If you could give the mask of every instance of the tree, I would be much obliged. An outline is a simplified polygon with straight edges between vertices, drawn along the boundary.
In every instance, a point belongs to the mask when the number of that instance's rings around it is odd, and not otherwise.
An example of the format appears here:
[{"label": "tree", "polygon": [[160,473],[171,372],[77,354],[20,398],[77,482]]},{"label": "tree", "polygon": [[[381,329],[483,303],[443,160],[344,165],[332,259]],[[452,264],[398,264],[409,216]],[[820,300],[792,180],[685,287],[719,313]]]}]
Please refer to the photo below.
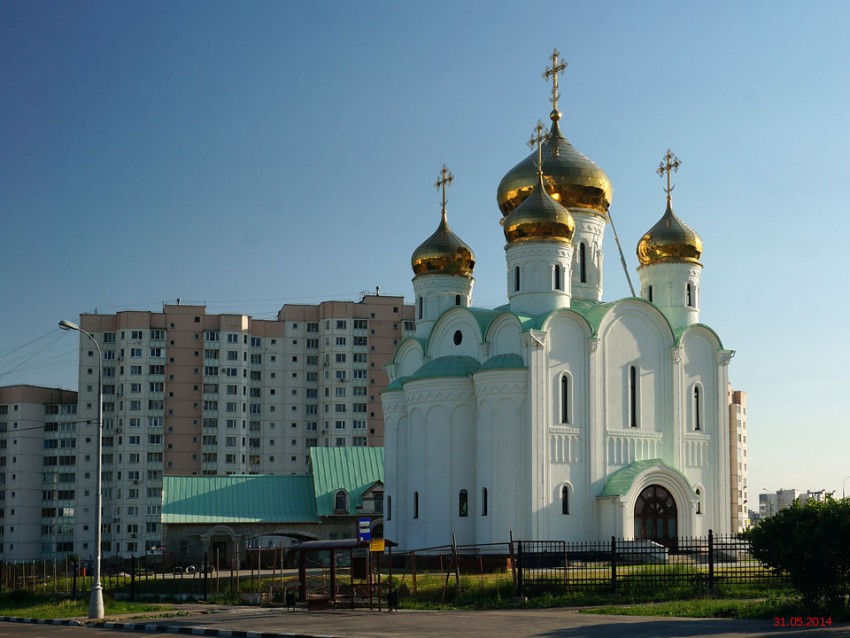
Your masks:
[{"label": "tree", "polygon": [[829,497],[823,502],[810,500],[802,504],[796,501],[792,506],[763,521],[747,533],[752,545],[753,555],[762,562],[778,572],[787,572],[794,588],[801,594],[804,604],[813,609],[845,604],[845,598],[850,577],[850,498],[838,500]]}]

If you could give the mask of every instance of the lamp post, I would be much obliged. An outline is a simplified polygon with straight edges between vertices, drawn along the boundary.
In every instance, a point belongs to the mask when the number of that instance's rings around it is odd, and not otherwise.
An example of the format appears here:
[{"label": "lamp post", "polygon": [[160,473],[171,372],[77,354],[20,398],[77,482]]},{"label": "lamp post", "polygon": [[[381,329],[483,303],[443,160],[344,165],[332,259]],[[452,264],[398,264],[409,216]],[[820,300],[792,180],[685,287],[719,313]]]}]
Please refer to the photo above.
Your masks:
[{"label": "lamp post", "polygon": [[96,483],[95,538],[95,553],[94,580],[91,591],[88,615],[88,619],[104,619],[104,608],[101,578],[101,538],[102,516],[102,445],[103,423],[103,355],[100,347],[93,335],[74,323],[63,320],[59,322],[60,329],[77,331],[89,338],[95,346],[98,356],[97,424]]}]

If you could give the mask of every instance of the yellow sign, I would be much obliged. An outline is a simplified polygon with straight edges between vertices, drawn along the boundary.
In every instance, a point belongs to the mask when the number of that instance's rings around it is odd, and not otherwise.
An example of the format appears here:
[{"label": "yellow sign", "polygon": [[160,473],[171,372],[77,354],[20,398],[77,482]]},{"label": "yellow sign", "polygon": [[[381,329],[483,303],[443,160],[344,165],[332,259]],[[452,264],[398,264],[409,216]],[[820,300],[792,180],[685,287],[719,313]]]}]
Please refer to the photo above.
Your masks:
[{"label": "yellow sign", "polygon": [[370,552],[384,552],[385,548],[385,539],[374,539],[370,541]]}]

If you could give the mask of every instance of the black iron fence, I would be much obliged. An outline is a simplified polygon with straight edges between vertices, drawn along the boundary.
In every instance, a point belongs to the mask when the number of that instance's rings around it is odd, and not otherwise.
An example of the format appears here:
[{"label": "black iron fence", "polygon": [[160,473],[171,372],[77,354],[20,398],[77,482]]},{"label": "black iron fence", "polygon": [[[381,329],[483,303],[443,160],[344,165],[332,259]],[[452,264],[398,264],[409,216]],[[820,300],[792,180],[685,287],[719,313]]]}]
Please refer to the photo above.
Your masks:
[{"label": "black iron fence", "polygon": [[[598,542],[522,541],[476,545],[453,545],[398,552],[337,557],[332,566],[326,558],[311,559],[305,572],[309,592],[339,588],[328,598],[354,599],[364,588],[361,566],[369,565],[370,598],[376,577],[380,596],[403,600],[407,597],[437,602],[455,599],[463,594],[487,591],[499,596],[533,596],[543,592],[564,593],[641,593],[680,589],[707,591],[731,585],[758,593],[770,588],[787,586],[787,578],[760,564],[751,554],[749,542],[736,535],[709,535],[704,538],[682,538],[668,546],[646,541],[619,539]],[[128,559],[109,557],[102,562],[101,581],[106,594],[119,598],[142,599],[221,598],[257,603],[283,603],[287,594],[299,586],[298,570],[292,550],[264,551],[256,556],[221,555],[192,564],[156,555]],[[0,562],[0,591],[23,590],[74,595],[89,591],[93,578],[91,563],[63,560]]]}]

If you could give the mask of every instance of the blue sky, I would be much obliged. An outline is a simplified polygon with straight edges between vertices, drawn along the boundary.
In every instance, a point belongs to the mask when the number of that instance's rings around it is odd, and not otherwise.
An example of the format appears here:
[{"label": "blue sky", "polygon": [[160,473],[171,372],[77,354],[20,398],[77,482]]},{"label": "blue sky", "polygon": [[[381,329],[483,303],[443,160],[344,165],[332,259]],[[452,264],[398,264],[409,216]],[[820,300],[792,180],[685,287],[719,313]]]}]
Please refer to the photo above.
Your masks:
[{"label": "blue sky", "polygon": [[[0,204],[3,293],[0,312],[0,382],[76,387],[76,339],[57,330],[58,320],[94,310],[151,309],[177,298],[207,304],[209,312],[238,312],[271,319],[283,303],[357,298],[363,289],[412,296],[409,256],[439,222],[439,194],[432,185],[443,162],[455,173],[448,206],[451,227],[477,252],[475,304],[494,307],[505,301],[504,252],[495,193],[502,175],[530,152],[524,144],[538,119],[547,119],[549,89],[541,75],[555,46],[570,64],[561,82],[562,129],[574,145],[604,168],[614,184],[613,216],[636,285],[635,244],[664,212],[663,184],[654,171],[668,146],[683,160],[675,179],[674,209],[703,238],[702,317],[737,354],[729,371],[735,386],[749,393],[751,502],[764,488],[840,489],[850,470],[848,411],[842,397],[850,381],[850,342],[841,325],[850,310],[844,266],[850,196],[850,37],[850,3],[842,2],[364,2],[0,1]],[[610,231],[606,238],[606,300],[629,294]]]}]

